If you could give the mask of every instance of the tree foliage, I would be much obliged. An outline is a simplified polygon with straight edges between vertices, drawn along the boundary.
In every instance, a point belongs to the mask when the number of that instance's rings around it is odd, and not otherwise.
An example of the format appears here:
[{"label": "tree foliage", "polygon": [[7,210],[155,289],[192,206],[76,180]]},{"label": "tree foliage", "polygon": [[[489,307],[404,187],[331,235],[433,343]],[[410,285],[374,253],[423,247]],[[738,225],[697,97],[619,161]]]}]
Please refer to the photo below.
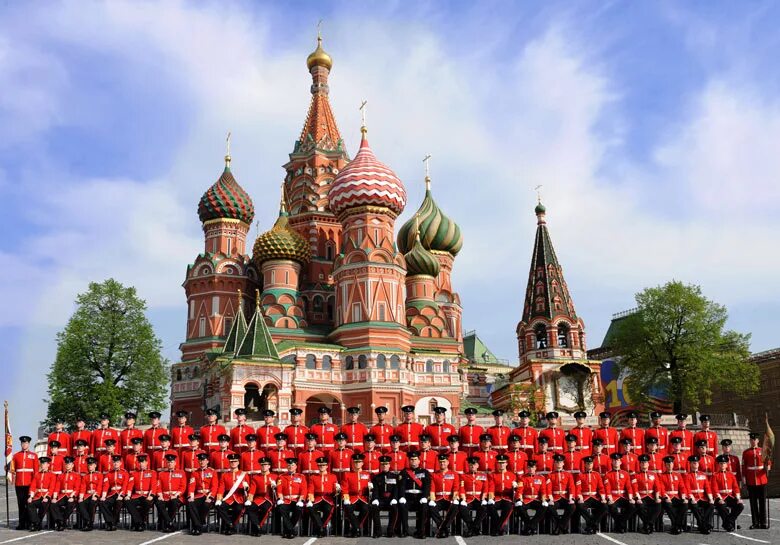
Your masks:
[{"label": "tree foliage", "polygon": [[57,334],[58,348],[56,358],[48,375],[49,404],[46,423],[51,423],[56,416],[72,424],[77,416],[83,416],[88,424],[97,422],[99,413],[107,412],[115,423],[126,410],[160,410],[165,407],[168,390],[168,363],[161,355],[162,343],[156,336],[145,315],[146,303],[137,297],[135,287],[126,287],[111,278],[101,283],[90,283],[88,291],[77,296],[77,308],[63,331]]},{"label": "tree foliage", "polygon": [[726,308],[704,297],[699,286],[672,281],[664,285],[645,289],[636,295],[637,311],[621,320],[609,345],[612,352],[619,357],[619,368],[628,371],[624,384],[631,398],[639,402],[647,402],[650,390],[659,389],[667,392],[674,404],[675,412],[696,410],[711,402],[713,392],[718,390],[744,396],[756,391],[759,383],[759,369],[749,361],[749,335],[723,329],[728,317]]}]

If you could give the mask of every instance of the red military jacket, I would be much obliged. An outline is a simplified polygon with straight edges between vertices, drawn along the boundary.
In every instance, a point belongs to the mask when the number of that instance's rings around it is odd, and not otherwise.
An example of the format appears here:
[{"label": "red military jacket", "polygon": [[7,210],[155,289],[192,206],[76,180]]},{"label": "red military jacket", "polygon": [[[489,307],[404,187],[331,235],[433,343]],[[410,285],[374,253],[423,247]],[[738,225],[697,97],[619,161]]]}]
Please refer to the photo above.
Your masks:
[{"label": "red military jacket", "polygon": [[639,471],[639,465],[638,456],[632,452],[630,453],[624,453],[622,460],[621,467],[627,471],[632,475]]},{"label": "red military jacket", "polygon": [[130,479],[126,490],[130,495],[133,500],[141,497],[146,497],[153,495],[157,492],[157,484],[158,476],[155,471],[148,469],[135,471],[130,474]]},{"label": "red military jacket", "polygon": [[[266,451],[276,447],[276,442],[275,435],[281,431],[278,426],[271,424],[269,425],[264,423],[264,424],[258,427],[255,433],[258,437],[258,447]],[[292,442],[292,437],[288,437],[288,447],[293,448],[293,445],[289,444]],[[301,441],[301,447],[294,447],[297,448],[303,448],[305,442]]]},{"label": "red military jacket", "polygon": [[77,499],[82,485],[81,481],[82,481],[81,475],[80,475],[74,471],[67,472],[67,471],[61,474],[58,478],[56,488],[56,495],[59,499],[67,497]]},{"label": "red military jacket", "polygon": [[119,441],[117,445],[118,453],[127,455],[132,452],[132,439],[139,437],[143,439],[144,435],[142,430],[135,428],[129,428],[125,427],[119,434]]},{"label": "red military jacket", "polygon": [[470,456],[479,449],[479,437],[484,433],[484,429],[482,426],[471,424],[467,424],[460,427],[458,434],[460,439],[461,447]]},{"label": "red military jacket", "polygon": [[535,454],[533,458],[537,464],[536,469],[536,473],[540,475],[546,475],[550,473],[554,468],[554,461],[553,459],[554,453],[547,451],[547,452]]},{"label": "red military jacket", "polygon": [[[245,424],[240,424],[231,429],[230,434],[231,442],[230,440],[231,449],[235,452],[240,454],[248,450],[248,444],[246,438],[247,435],[254,434],[255,432],[254,428]],[[279,428],[274,426],[277,430]]]},{"label": "red military jacket", "polygon": [[488,427],[487,432],[492,437],[492,449],[496,451],[499,455],[505,453],[508,448],[508,438],[512,430],[508,426],[502,425],[496,425]]},{"label": "red military jacket", "polygon": [[353,504],[358,501],[368,502],[369,494],[368,485],[371,481],[371,475],[367,472],[362,470],[360,471],[350,471],[341,475],[341,480],[342,492],[345,499],[349,499]]},{"label": "red military jacket", "polygon": [[351,458],[354,452],[348,448],[344,448],[342,449],[335,449],[330,451],[328,457],[330,470],[338,476],[349,471],[351,467]]},{"label": "red military jacket", "polygon": [[52,441],[58,441],[60,444],[60,452],[67,453],[71,453],[71,438],[69,432],[55,432],[57,431],[49,433],[47,441],[47,456],[51,456],[51,445],[50,447]]},{"label": "red military jacket", "polygon": [[576,449],[583,457],[591,455],[592,449],[591,441],[593,436],[591,428],[586,426],[576,426],[571,428],[568,433],[577,436]]},{"label": "red military jacket", "polygon": [[279,477],[277,488],[277,496],[287,504],[294,503],[298,501],[303,501],[307,495],[308,487],[307,478],[303,475],[299,473],[285,473]]},{"label": "red military jacket", "polygon": [[582,456],[579,451],[575,450],[571,451],[566,451],[562,454],[565,458],[564,463],[564,470],[569,472],[576,477],[576,474],[580,473],[582,466],[581,460]]},{"label": "red military jacket", "polygon": [[621,453],[625,453],[625,446],[620,441],[625,438],[632,439],[633,453],[640,456],[643,452],[645,447],[645,431],[638,427],[627,427],[622,429],[619,435],[618,451]]},{"label": "red military jacket", "polygon": [[489,474],[490,482],[490,489],[494,499],[498,501],[503,500],[507,500],[512,501],[515,494],[515,487],[512,485],[517,482],[517,478],[515,474],[509,471],[504,471],[502,472],[496,471]]},{"label": "red military jacket", "polygon": [[479,459],[479,470],[491,473],[495,471],[496,465],[496,459],[497,453],[491,450],[479,450],[472,455]]},{"label": "red military jacket", "polygon": [[531,459],[537,450],[537,445],[538,433],[536,429],[529,426],[521,427],[513,428],[512,433],[515,435],[519,436],[521,440],[519,445],[520,449],[524,451],[529,460]]},{"label": "red military jacket", "polygon": [[467,468],[467,459],[468,457],[466,453],[461,451],[456,452],[448,452],[449,468],[456,473],[460,474],[465,472]]},{"label": "red military jacket", "polygon": [[332,473],[318,473],[308,477],[308,496],[316,503],[321,501],[325,501],[331,504],[334,504],[337,491],[338,478]]},{"label": "red military jacket", "polygon": [[380,451],[375,448],[371,451],[365,450],[363,451],[364,457],[364,463],[363,468],[367,471],[373,474],[379,474],[379,458],[381,455]]},{"label": "red military jacket", "polygon": [[189,448],[190,445],[188,436],[194,433],[193,427],[186,425],[182,426],[178,425],[171,428],[170,433],[172,440],[172,447],[180,453],[185,449]]},{"label": "red military jacket", "polygon": [[252,500],[255,505],[259,505],[266,502],[272,502],[274,495],[274,491],[278,477],[270,472],[267,474],[260,473],[252,475],[249,490],[249,494],[253,496]]},{"label": "red military jacket", "polygon": [[713,495],[717,498],[722,500],[728,497],[737,497],[740,493],[739,485],[734,474],[729,471],[722,471],[718,470],[713,476],[711,480],[711,486]]},{"label": "red military jacket", "polygon": [[560,499],[574,499],[576,495],[576,484],[573,476],[565,470],[554,470],[548,475],[547,484],[549,492],[555,502]]},{"label": "red military jacket", "polygon": [[419,446],[419,435],[423,434],[424,429],[422,425],[416,422],[404,422],[396,426],[395,433],[401,437],[400,446],[405,453],[411,450],[416,450]]},{"label": "red military jacket", "polygon": [[673,468],[674,471],[683,474],[688,472],[688,466],[687,455],[682,453],[670,453],[666,455],[674,457]]},{"label": "red military jacket", "polygon": [[490,480],[487,474],[478,470],[477,472],[466,472],[460,475],[460,484],[459,495],[468,502],[475,500],[487,500],[490,492]]},{"label": "red military jacket", "polygon": [[225,473],[230,471],[230,465],[227,457],[231,454],[235,454],[232,450],[228,449],[223,450],[219,449],[220,450],[212,451],[210,455],[209,466],[214,468],[219,473]]},{"label": "red military jacket", "polygon": [[[98,471],[105,474],[113,470],[113,463],[110,455],[104,452],[104,453],[99,455],[98,460]],[[123,461],[120,465],[120,469],[125,469]]]},{"label": "red military jacket", "polygon": [[287,446],[293,450],[298,454],[305,448],[305,436],[309,431],[308,427],[300,424],[289,425],[284,429],[284,433],[288,436]]},{"label": "red military jacket", "polygon": [[164,500],[169,500],[176,497],[183,498],[185,494],[188,480],[187,475],[181,470],[173,469],[175,470],[166,470],[158,472],[157,483],[157,493],[162,495]]},{"label": "red military jacket", "polygon": [[391,435],[393,435],[394,431],[393,427],[387,424],[376,424],[371,427],[370,431],[375,437],[376,448],[383,453],[389,451],[391,447],[390,440]]},{"label": "red military jacket", "polygon": [[359,422],[354,423],[347,423],[342,425],[340,432],[347,434],[347,447],[351,449],[355,452],[362,452],[363,442],[364,437],[368,432],[368,428],[363,424]]},{"label": "red military jacket", "polygon": [[673,472],[663,472],[657,476],[662,488],[661,494],[663,497],[668,499],[679,498],[685,499],[684,497],[687,493],[684,476],[676,472],[672,471]]},{"label": "red military jacket", "polygon": [[51,460],[49,468],[49,471],[56,475],[60,475],[64,470],[64,455],[60,454],[51,455]]},{"label": "red military jacket", "polygon": [[700,456],[699,465],[699,471],[705,474],[710,479],[714,473],[717,469],[717,464],[715,459],[712,455],[705,454],[704,456]]},{"label": "red military jacket", "polygon": [[171,448],[167,448],[169,449],[155,451],[151,457],[151,469],[158,471],[163,470],[167,470],[167,461],[165,460],[165,456],[171,454],[176,455],[177,457],[175,465],[175,469],[180,469],[178,454],[178,450]]},{"label": "red military jacket", "polygon": [[687,492],[694,501],[708,501],[709,497],[712,493],[710,478],[703,472],[698,471],[694,473],[692,472],[685,475],[685,484]]},{"label": "red military jacket", "polygon": [[658,426],[652,426],[645,430],[645,442],[648,437],[655,437],[658,442],[658,453],[665,453],[667,450],[669,445],[668,440],[668,430],[664,426],[660,425]]},{"label": "red military jacket", "polygon": [[34,501],[43,498],[52,498],[57,491],[57,476],[48,470],[43,472],[37,472],[34,476],[30,485],[29,491],[29,495]]},{"label": "red military jacket", "polygon": [[592,454],[594,461],[593,470],[599,473],[603,478],[611,469],[611,460],[608,455],[603,453],[597,454]]},{"label": "red military jacket", "polygon": [[658,451],[654,453],[646,453],[650,458],[648,467],[651,472],[657,473],[661,473],[663,470],[663,459],[665,454]]},{"label": "red military jacket", "polygon": [[17,486],[29,486],[38,471],[38,457],[34,452],[27,450],[21,450],[11,457],[11,472],[14,476],[14,484]]},{"label": "red military jacket", "polygon": [[446,450],[448,447],[448,436],[455,434],[455,429],[451,424],[445,423],[432,423],[425,427],[424,433],[431,436],[431,449],[438,452]]},{"label": "red military jacket", "polygon": [[194,498],[199,498],[205,496],[215,498],[219,487],[219,474],[211,467],[199,468],[190,474],[187,493]]},{"label": "red military jacket", "polygon": [[[98,428],[92,432],[91,441],[91,452],[96,456],[103,454],[107,451],[105,444],[106,439],[112,439],[116,441],[116,444],[119,444],[120,437],[118,431],[110,427],[108,428]],[[121,453],[121,449],[118,449],[117,454]]]},{"label": "red military jacket", "polygon": [[303,475],[309,475],[320,472],[316,462],[317,458],[325,456],[320,450],[315,449],[313,450],[303,450],[298,455],[298,467]]},{"label": "red military jacket", "polygon": [[555,428],[547,427],[539,433],[539,437],[546,437],[548,440],[548,450],[552,453],[560,453],[564,451],[566,446],[565,437],[565,433],[562,429],[557,427]]},{"label": "red military jacket", "polygon": [[694,446],[699,440],[705,440],[707,443],[707,454],[714,456],[717,454],[717,447],[719,443],[717,433],[711,430],[700,430],[695,433],[693,438],[693,442]]},{"label": "red military jacket", "polygon": [[[250,476],[244,472],[237,470],[224,472],[219,477],[219,482],[217,490],[217,495],[221,497],[223,502],[229,504],[238,503],[242,504],[246,501],[246,496],[250,486]],[[240,483],[235,488],[231,495],[230,492],[236,482]]]},{"label": "red military jacket", "polygon": [[333,423],[329,422],[325,424],[319,422],[311,426],[311,432],[317,435],[317,441],[316,445],[318,449],[325,450],[333,449],[335,446],[335,435],[337,432],[337,428]]},{"label": "red military jacket", "polygon": [[101,473],[94,471],[96,472],[88,472],[82,475],[81,482],[81,487],[79,493],[80,499],[87,497],[95,496],[100,497],[103,491],[104,485],[104,477]]},{"label": "red military jacket", "polygon": [[196,449],[189,447],[182,451],[180,458],[180,468],[189,474],[197,470],[200,466],[199,460],[197,458],[198,454],[206,452],[200,448]]},{"label": "red military jacket", "polygon": [[[693,441],[693,433],[687,429],[683,430],[679,429],[673,429],[669,434],[669,440],[674,437],[682,437],[681,451],[686,457],[691,454],[692,449],[694,444]],[[670,440],[668,447],[667,447],[669,454],[672,454],[672,445]]]},{"label": "red military jacket", "polygon": [[407,467],[408,467],[408,458],[405,452],[398,450],[400,451],[392,451],[387,454],[391,459],[390,464],[390,470],[398,472]]},{"label": "red military jacket", "polygon": [[536,500],[542,501],[549,495],[546,476],[534,474],[527,474],[521,478],[522,486],[520,489],[520,496],[524,504],[530,503]]},{"label": "red military jacket", "polygon": [[158,426],[159,427],[151,427],[145,430],[144,435],[144,450],[151,456],[153,452],[163,449],[159,437],[168,433],[166,429]]},{"label": "red military jacket", "polygon": [[604,476],[604,483],[607,496],[613,500],[621,498],[629,499],[633,494],[633,489],[630,476],[627,471],[621,470],[611,470]]},{"label": "red military jacket", "polygon": [[73,456],[75,456],[77,452],[76,441],[81,440],[86,441],[86,448],[84,452],[89,453],[90,451],[92,431],[84,429],[72,432],[71,435],[70,443]]},{"label": "red military jacket", "polygon": [[260,464],[260,459],[266,456],[264,452],[255,448],[254,450],[247,450],[241,454],[240,465],[240,469],[250,474],[258,473],[261,471]]},{"label": "red military jacket", "polygon": [[431,478],[431,496],[436,500],[446,500],[450,501],[454,499],[458,492],[460,487],[460,480],[457,474],[453,471],[449,469],[445,471],[439,470],[432,473]]},{"label": "red military jacket", "polygon": [[578,475],[576,477],[576,483],[575,481],[577,495],[583,499],[583,501],[593,497],[598,500],[602,500],[606,498],[604,483],[601,475],[597,471],[590,471],[583,471]]},{"label": "red military jacket", "polygon": [[771,470],[771,460],[768,460],[765,466],[761,447],[750,448],[744,451],[742,457],[742,468],[746,484],[750,486],[757,486],[768,484],[767,470]]},{"label": "red military jacket", "polygon": [[601,439],[603,443],[603,447],[602,452],[608,455],[618,451],[619,434],[617,429],[610,426],[605,428],[601,427],[597,429],[593,432],[593,439]]},{"label": "red military jacket", "polygon": [[739,457],[729,453],[729,467],[731,472],[735,474],[738,482],[742,482],[742,478],[741,463]]},{"label": "red military jacket", "polygon": [[[146,454],[142,452],[137,453],[131,453],[124,456],[123,463],[123,468],[130,472],[138,471],[140,468],[140,464],[138,460],[138,456],[146,456]],[[110,465],[108,469],[109,470],[111,469]]]},{"label": "red military jacket", "polygon": [[103,482],[103,492],[108,498],[117,494],[124,495],[130,479],[129,473],[124,470],[113,470],[105,474]]},{"label": "red military jacket", "polygon": [[510,450],[506,452],[508,459],[507,469],[518,474],[522,474],[526,471],[527,457],[523,450],[518,450],[514,451]]},{"label": "red military jacket", "polygon": [[420,451],[420,467],[430,472],[435,471],[438,466],[437,453],[432,449]]},{"label": "red military jacket", "polygon": [[287,468],[286,459],[289,458],[294,457],[294,453],[291,449],[275,447],[274,449],[267,451],[267,457],[269,457],[271,461],[271,471],[277,474],[287,473]]},{"label": "red military jacket", "polygon": [[660,476],[650,471],[644,472],[641,471],[632,476],[632,485],[635,494],[639,495],[640,498],[651,497],[654,499],[659,498],[663,493],[663,489]]},{"label": "red military jacket", "polygon": [[201,444],[207,452],[211,452],[219,450],[219,443],[218,439],[219,435],[226,434],[226,430],[223,425],[216,424],[212,425],[206,425],[201,427],[200,430]]}]

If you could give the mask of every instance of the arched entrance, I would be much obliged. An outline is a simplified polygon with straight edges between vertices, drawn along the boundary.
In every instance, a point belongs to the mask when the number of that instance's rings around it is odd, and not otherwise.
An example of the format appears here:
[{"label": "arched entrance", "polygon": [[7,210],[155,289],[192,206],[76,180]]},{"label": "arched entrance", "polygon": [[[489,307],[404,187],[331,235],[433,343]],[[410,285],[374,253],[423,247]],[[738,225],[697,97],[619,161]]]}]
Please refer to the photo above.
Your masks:
[{"label": "arched entrance", "polygon": [[274,384],[266,384],[261,390],[258,384],[254,383],[249,383],[245,385],[244,406],[247,411],[247,420],[251,420],[255,421],[262,420],[262,414],[267,408],[278,412],[278,390]]},{"label": "arched entrance", "polygon": [[319,416],[318,412],[320,408],[324,406],[331,409],[331,421],[337,424],[342,424],[341,401],[332,395],[324,393],[320,393],[309,397],[306,401],[306,407],[304,415],[306,424],[310,425],[319,421]]}]

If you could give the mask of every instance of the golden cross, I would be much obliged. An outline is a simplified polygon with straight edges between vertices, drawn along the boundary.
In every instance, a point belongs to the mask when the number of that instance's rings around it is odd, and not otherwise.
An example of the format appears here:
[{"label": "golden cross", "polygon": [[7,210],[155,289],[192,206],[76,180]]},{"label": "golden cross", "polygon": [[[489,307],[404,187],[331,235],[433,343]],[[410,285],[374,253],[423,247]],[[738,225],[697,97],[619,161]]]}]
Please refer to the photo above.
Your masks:
[{"label": "golden cross", "polygon": [[324,20],[320,19],[317,24],[317,32],[318,40],[321,40],[321,26]]},{"label": "golden cross", "polygon": [[231,134],[230,130],[227,134],[226,141],[226,155],[229,156],[230,156],[230,146]]},{"label": "golden cross", "polygon": [[363,100],[359,109],[360,109],[361,113],[362,127],[366,128],[366,109],[367,101]]},{"label": "golden cross", "polygon": [[541,203],[541,194],[540,190],[543,186],[542,184],[538,184],[534,189],[537,193],[538,204],[539,203]]},{"label": "golden cross", "polygon": [[427,154],[422,160],[424,164],[425,171],[425,175],[426,189],[429,190],[430,188],[430,173],[429,162],[431,158],[431,154]]}]

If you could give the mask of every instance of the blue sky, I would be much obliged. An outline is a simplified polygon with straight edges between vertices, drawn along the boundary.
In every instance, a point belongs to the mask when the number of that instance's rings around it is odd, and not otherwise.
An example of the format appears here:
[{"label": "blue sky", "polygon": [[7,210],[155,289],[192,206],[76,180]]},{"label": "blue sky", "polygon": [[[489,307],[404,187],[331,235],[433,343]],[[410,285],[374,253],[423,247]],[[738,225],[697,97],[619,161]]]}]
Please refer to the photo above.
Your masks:
[{"label": "blue sky", "polygon": [[778,70],[780,8],[774,2],[308,2],[267,4],[247,2],[116,2],[5,3],[0,9],[0,186],[5,206],[0,218],[1,294],[7,310],[0,318],[0,337],[7,355],[0,394],[12,402],[14,432],[31,431],[44,412],[45,376],[55,354],[54,336],[72,313],[74,297],[91,281],[113,277],[138,287],[169,358],[175,362],[185,326],[184,272],[203,244],[195,207],[201,194],[221,173],[225,132],[233,131],[233,172],[254,199],[261,230],[272,225],[283,165],[303,122],[310,92],[305,58],[313,48],[316,22],[322,18],[325,47],[334,58],[330,95],[340,129],[353,155],[358,141],[360,99],[367,98],[371,144],[379,157],[397,171],[410,193],[404,222],[423,199],[422,157],[430,152],[434,194],[441,207],[463,227],[466,244],[455,265],[454,282],[464,304],[464,328],[475,329],[500,357],[516,360],[515,325],[520,316],[535,226],[533,187],[541,183],[552,236],[579,314],[585,319],[590,348],[599,345],[613,313],[632,307],[635,291],[673,279],[701,284],[706,295],[730,308],[730,328],[753,333],[753,351],[779,347],[777,307],[780,300],[780,184],[780,74]]}]

